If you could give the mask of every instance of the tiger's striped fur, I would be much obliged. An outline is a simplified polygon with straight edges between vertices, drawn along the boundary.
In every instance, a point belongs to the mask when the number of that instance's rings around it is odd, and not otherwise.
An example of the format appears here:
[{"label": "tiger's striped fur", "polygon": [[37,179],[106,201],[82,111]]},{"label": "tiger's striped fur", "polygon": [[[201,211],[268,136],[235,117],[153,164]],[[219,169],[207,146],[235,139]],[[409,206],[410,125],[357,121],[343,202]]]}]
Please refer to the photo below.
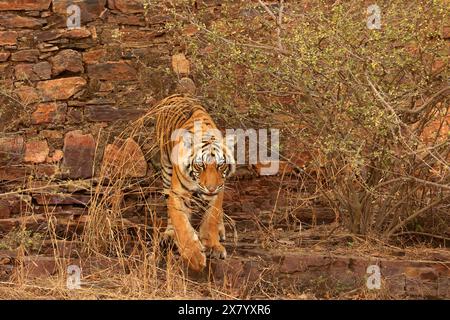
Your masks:
[{"label": "tiger's striped fur", "polygon": [[[174,95],[163,99],[157,107],[156,131],[160,149],[162,174],[165,194],[166,194],[169,220],[166,234],[173,237],[182,257],[187,261],[191,269],[199,271],[206,266],[206,253],[213,257],[226,258],[226,251],[219,240],[225,238],[225,231],[223,223],[223,212],[222,205],[225,179],[234,172],[235,168],[234,158],[211,117],[198,101],[192,98]],[[202,214],[202,219],[198,236],[190,222],[190,218],[193,211]]]}]

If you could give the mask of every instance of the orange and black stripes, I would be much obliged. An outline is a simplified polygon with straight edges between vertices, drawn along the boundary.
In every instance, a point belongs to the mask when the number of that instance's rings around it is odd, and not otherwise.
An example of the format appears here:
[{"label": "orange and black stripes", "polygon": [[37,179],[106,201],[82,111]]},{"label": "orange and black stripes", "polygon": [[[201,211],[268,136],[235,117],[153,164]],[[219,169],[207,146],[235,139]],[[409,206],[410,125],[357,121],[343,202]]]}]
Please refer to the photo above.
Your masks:
[{"label": "orange and black stripes", "polygon": [[[193,270],[201,270],[206,264],[204,251],[212,257],[226,258],[226,250],[218,241],[225,238],[225,230],[223,224],[223,212],[222,205],[225,179],[234,172],[235,166],[233,157],[211,117],[198,101],[192,98],[174,95],[163,99],[154,109],[157,113],[156,126],[157,137],[160,149],[162,174],[165,193],[168,199],[168,207],[169,219],[166,233],[174,238],[181,255]],[[203,216],[198,235],[190,223],[190,215],[195,211]]]}]

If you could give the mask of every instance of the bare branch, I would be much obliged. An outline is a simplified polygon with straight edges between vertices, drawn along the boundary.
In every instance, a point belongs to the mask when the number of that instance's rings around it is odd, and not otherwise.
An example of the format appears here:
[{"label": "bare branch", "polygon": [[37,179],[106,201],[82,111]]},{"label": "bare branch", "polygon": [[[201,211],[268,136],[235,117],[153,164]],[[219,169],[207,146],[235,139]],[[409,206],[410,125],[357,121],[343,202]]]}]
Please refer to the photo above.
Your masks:
[{"label": "bare branch", "polygon": [[403,227],[410,221],[415,218],[431,209],[442,202],[450,198],[450,195],[448,195],[444,197],[436,200],[432,202],[427,206],[415,212],[402,221],[397,224],[392,228],[390,230],[387,235],[387,238],[389,238],[398,230]]},{"label": "bare branch", "polygon": [[261,0],[258,0],[259,3],[265,10],[274,20],[277,24],[277,18],[270,8]]},{"label": "bare branch", "polygon": [[409,109],[399,108],[398,110],[405,113],[412,114],[416,114],[421,112],[427,108],[434,100],[442,95],[447,96],[445,95],[450,94],[450,86],[447,86],[440,90],[429,98],[426,102],[419,107],[415,109]]},{"label": "bare branch", "polygon": [[283,49],[283,47],[281,39],[281,30],[284,5],[284,0],[280,0],[280,5],[278,18],[277,23],[277,31],[278,47],[279,49]]}]

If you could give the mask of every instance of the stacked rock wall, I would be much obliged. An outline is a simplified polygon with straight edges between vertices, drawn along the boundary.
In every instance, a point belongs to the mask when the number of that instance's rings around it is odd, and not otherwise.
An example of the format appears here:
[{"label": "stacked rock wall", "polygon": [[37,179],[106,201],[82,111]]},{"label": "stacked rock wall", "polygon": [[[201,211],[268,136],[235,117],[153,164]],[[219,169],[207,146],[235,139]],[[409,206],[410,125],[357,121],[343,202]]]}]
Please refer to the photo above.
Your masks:
[{"label": "stacked rock wall", "polygon": [[[175,91],[180,79],[193,87],[193,82],[189,78],[189,63],[166,26],[173,18],[163,14],[158,6],[144,7],[144,1],[108,0],[78,0],[74,1],[56,0],[0,0],[0,193],[13,193],[0,199],[0,219],[7,219],[25,211],[26,207],[36,207],[43,194],[36,191],[49,181],[67,181],[95,178],[103,153],[118,153],[112,145],[106,146],[130,121],[144,114],[155,101]],[[54,188],[53,192],[58,195],[58,199],[46,204],[56,204],[76,205],[80,200],[63,196],[71,190]],[[80,10],[80,27],[72,28],[70,5],[76,5]],[[135,175],[144,177],[148,166],[141,165]],[[101,138],[100,132],[110,132],[109,140]],[[30,189],[34,192],[16,192]]]}]

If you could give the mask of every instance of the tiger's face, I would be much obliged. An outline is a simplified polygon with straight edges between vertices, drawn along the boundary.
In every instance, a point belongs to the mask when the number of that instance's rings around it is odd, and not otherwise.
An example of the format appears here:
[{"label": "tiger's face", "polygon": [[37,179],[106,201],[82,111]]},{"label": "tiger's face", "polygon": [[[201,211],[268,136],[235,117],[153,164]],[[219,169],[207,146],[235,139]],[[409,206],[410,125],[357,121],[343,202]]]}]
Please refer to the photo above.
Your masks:
[{"label": "tiger's face", "polygon": [[224,184],[225,180],[229,172],[229,166],[225,163],[219,163],[214,160],[209,162],[198,163],[194,161],[192,165],[192,177],[198,185],[199,191],[205,194],[210,195],[215,195],[224,188]]},{"label": "tiger's face", "polygon": [[204,194],[212,196],[221,191],[224,187],[225,179],[234,171],[233,160],[227,152],[225,148],[215,141],[210,141],[208,142],[203,142],[201,148],[199,148],[195,157],[193,157],[192,163],[190,169],[190,176],[197,185],[198,191]]},{"label": "tiger's face", "polygon": [[227,137],[223,139],[219,131],[211,134],[211,130],[204,130],[200,136],[196,136],[187,130],[179,129],[173,136],[176,143],[172,150],[171,161],[173,164],[177,165],[185,187],[191,191],[212,196],[218,194],[224,187],[225,179],[235,171],[235,161],[232,153],[229,147],[235,141],[235,137]]}]

